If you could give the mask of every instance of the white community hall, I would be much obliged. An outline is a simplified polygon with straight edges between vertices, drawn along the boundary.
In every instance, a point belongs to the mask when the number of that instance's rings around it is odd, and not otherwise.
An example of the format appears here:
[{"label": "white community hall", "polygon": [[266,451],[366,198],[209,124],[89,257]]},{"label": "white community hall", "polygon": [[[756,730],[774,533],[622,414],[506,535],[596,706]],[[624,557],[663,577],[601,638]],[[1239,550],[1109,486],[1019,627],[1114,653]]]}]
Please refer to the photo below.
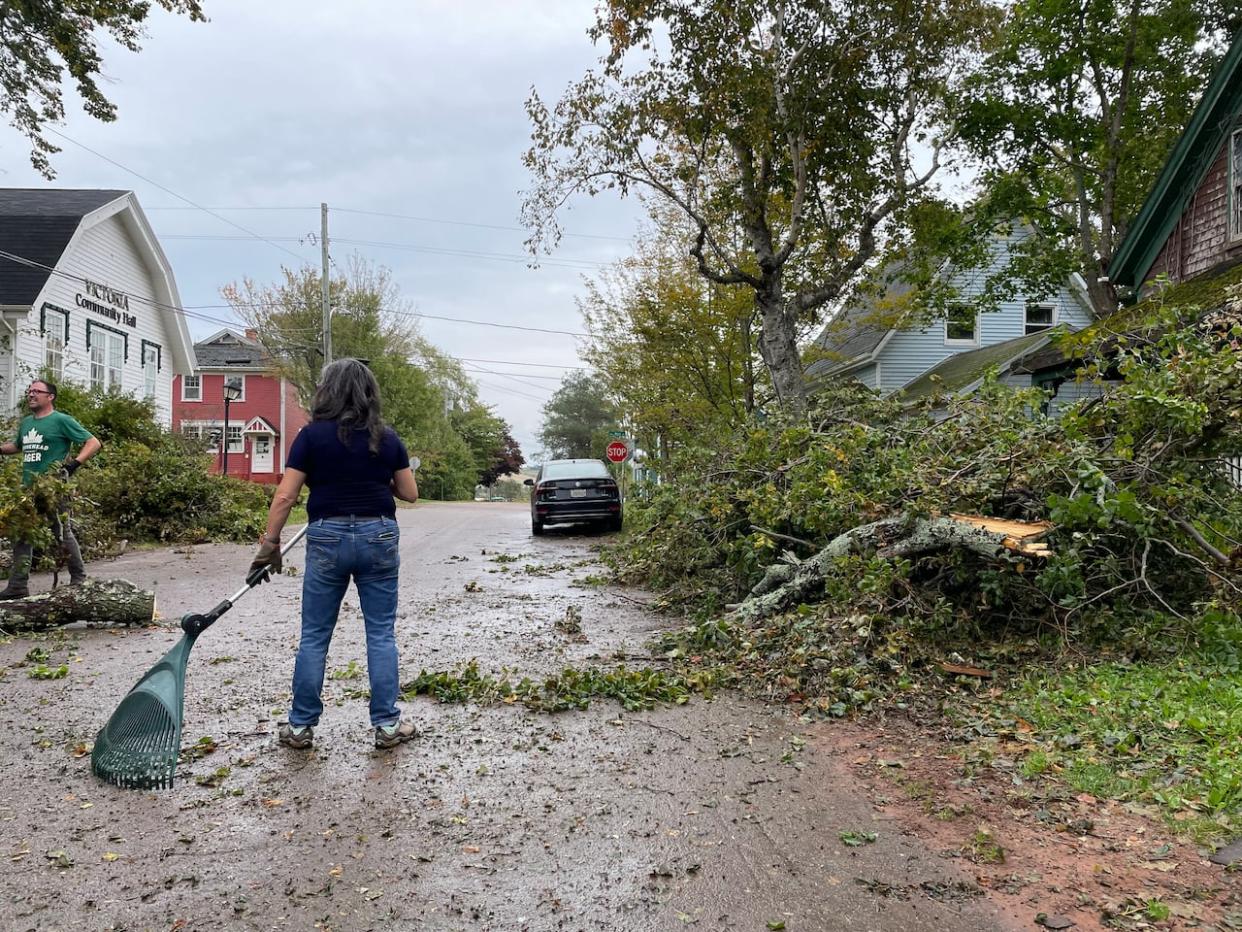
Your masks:
[{"label": "white community hall", "polygon": [[0,188],[0,407],[13,412],[30,380],[47,371],[52,379],[153,399],[158,422],[171,426],[173,377],[192,373],[197,364],[172,270],[133,192],[114,190]]}]

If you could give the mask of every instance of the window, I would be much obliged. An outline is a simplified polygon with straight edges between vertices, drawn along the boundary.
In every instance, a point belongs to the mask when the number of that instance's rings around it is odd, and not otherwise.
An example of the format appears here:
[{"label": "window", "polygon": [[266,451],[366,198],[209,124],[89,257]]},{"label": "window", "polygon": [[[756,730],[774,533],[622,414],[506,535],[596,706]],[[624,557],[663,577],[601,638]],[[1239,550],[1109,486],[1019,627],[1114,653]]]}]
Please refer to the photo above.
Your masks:
[{"label": "window", "polygon": [[243,426],[230,424],[228,428],[228,453],[244,453]]},{"label": "window", "polygon": [[206,436],[203,425],[187,423],[181,424],[181,432],[183,436],[192,439],[201,440]]},{"label": "window", "polygon": [[187,375],[182,377],[182,388],[181,393],[182,397],[182,401],[191,402],[201,401],[201,376],[197,375]]},{"label": "window", "polygon": [[1230,146],[1229,209],[1230,213],[1229,230],[1229,240],[1242,239],[1242,130],[1235,130],[1230,137]]},{"label": "window", "polygon": [[945,318],[945,344],[973,344],[977,342],[977,313],[973,305],[959,302],[950,305]]},{"label": "window", "polygon": [[45,337],[45,366],[56,380],[62,380],[64,375],[64,352],[67,341],[68,327],[68,313],[45,305],[44,310],[43,330]]},{"label": "window", "polygon": [[225,384],[231,384],[240,388],[240,393],[234,402],[243,402],[247,399],[245,395],[246,389],[246,377],[243,375],[234,375],[230,376],[226,376],[224,380]]},{"label": "window", "polygon": [[144,385],[144,397],[151,399],[155,398],[158,381],[158,374],[160,366],[160,354],[158,345],[142,341]]},{"label": "window", "polygon": [[1024,334],[1028,335],[1047,330],[1053,327],[1056,322],[1056,305],[1049,303],[1027,303],[1025,310]]},{"label": "window", "polygon": [[113,388],[121,389],[125,356],[126,342],[124,334],[95,326],[88,335],[90,346],[90,377],[91,387],[107,391]]}]

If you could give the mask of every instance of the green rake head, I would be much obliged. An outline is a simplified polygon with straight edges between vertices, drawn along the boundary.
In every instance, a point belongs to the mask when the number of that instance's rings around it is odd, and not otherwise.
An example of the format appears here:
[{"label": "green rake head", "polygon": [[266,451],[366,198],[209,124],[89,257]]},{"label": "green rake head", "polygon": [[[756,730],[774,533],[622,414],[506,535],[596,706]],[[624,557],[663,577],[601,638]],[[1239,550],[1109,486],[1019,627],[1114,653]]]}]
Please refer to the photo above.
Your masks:
[{"label": "green rake head", "polygon": [[193,622],[203,616],[188,615],[181,621],[186,634],[156,665],[152,667],[124,698],[96,738],[92,754],[92,769],[96,776],[119,787],[129,789],[164,789],[172,787],[179,757],[184,698],[185,673],[191,648],[199,632]]},{"label": "green rake head", "polygon": [[[248,573],[244,587],[205,614],[186,614],[181,621],[183,637],[127,694],[97,736],[92,753],[92,769],[97,777],[124,789],[167,789],[173,786],[179,755],[184,702],[185,676],[190,651],[197,637],[230,609],[240,597],[269,578],[269,568],[261,567]],[[280,551],[286,556],[308,531],[307,525],[301,528]]]}]

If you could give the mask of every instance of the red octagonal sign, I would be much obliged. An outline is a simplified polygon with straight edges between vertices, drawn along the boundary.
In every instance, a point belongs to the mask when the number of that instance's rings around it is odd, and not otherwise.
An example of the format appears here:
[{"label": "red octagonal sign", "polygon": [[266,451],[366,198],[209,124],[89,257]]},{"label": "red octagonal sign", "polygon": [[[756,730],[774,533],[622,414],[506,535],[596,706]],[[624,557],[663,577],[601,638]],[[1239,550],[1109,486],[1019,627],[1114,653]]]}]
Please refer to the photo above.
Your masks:
[{"label": "red octagonal sign", "polygon": [[609,461],[615,463],[622,463],[629,457],[629,447],[624,441],[614,440],[608,444],[606,451],[606,455]]}]

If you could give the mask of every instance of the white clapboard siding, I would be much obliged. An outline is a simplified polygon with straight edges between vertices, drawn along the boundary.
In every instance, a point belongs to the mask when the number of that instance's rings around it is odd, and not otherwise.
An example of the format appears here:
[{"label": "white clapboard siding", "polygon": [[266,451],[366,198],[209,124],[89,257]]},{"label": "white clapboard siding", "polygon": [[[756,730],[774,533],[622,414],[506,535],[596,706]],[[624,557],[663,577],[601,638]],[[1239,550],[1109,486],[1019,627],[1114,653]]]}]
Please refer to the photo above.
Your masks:
[{"label": "white clapboard siding", "polygon": [[[89,320],[128,334],[128,357],[124,366],[121,386],[124,392],[139,398],[145,393],[141,343],[144,339],[160,347],[161,367],[156,381],[155,402],[157,419],[166,426],[171,424],[174,334],[165,331],[168,312],[143,299],[159,298],[159,268],[150,268],[118,213],[82,230],[58,264],[59,274],[52,274],[24,324],[19,325],[17,350],[19,387],[40,366],[45,358],[45,338],[40,329],[41,308],[46,301],[70,312],[69,340],[64,352],[65,380],[88,386],[90,378],[90,358],[86,343],[86,325]],[[133,327],[106,318],[76,304],[78,294],[85,296],[83,278],[126,293],[129,297],[129,311],[137,320]]]}]

